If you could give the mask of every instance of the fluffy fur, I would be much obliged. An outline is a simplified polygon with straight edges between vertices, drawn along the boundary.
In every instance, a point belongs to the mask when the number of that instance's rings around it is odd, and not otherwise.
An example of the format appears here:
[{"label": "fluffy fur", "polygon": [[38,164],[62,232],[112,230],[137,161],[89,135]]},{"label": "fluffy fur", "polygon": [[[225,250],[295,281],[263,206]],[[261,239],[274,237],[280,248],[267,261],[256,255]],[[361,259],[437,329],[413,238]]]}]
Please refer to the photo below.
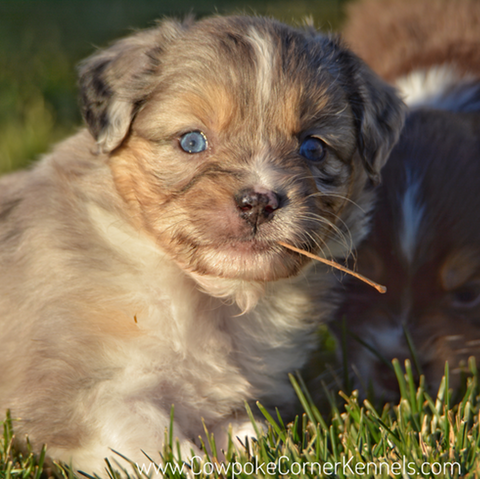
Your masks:
[{"label": "fluffy fur", "polygon": [[345,319],[347,329],[371,347],[365,347],[353,336],[348,336],[348,358],[356,372],[356,385],[365,392],[372,386],[377,395],[389,400],[398,397],[397,382],[387,363],[396,357],[402,362],[412,358],[405,331],[410,335],[418,360],[418,372],[424,373],[433,393],[439,385],[447,360],[451,369],[450,386],[458,385],[462,368],[470,355],[480,359],[480,231],[478,223],[480,176],[480,56],[480,3],[466,0],[449,2],[434,1],[412,2],[365,2],[354,7],[346,35],[354,49],[361,53],[387,78],[398,85],[412,109],[399,142],[392,152],[384,172],[384,182],[380,188],[371,233],[358,249],[358,269],[367,276],[387,286],[388,292],[383,296],[356,282],[346,281],[346,296],[333,328],[339,338],[342,334],[341,323]]},{"label": "fluffy fur", "polygon": [[[372,187],[399,133],[403,119],[402,105],[396,94],[336,39],[291,28],[270,19],[242,17],[217,17],[195,22],[164,21],[155,28],[135,34],[90,57],[79,67],[82,110],[88,128],[62,143],[30,170],[5,177],[0,184],[0,346],[0,406],[12,410],[19,436],[27,432],[36,449],[46,441],[51,456],[88,471],[100,472],[111,447],[138,462],[146,462],[141,449],[157,459],[173,403],[175,407],[174,436],[179,438],[184,455],[190,453],[203,431],[202,419],[224,449],[228,424],[245,432],[244,401],[260,400],[266,407],[292,408],[293,396],[286,373],[303,365],[311,345],[313,328],[333,309],[328,271],[277,245],[278,239],[326,255],[345,255],[364,234],[373,196]],[[201,132],[206,141],[205,149],[193,154],[182,149],[182,140],[187,132]],[[308,137],[318,138],[325,154],[313,162],[300,154],[301,145]]]}]

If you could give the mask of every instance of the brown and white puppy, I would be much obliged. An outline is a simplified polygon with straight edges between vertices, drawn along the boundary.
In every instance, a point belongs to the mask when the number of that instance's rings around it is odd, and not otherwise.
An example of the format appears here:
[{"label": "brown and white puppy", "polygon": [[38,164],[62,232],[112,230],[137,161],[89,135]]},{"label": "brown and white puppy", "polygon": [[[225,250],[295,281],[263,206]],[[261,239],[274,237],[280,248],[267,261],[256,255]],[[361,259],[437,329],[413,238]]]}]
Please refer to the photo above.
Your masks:
[{"label": "brown and white puppy", "polygon": [[110,447],[139,463],[147,461],[141,450],[158,459],[173,403],[175,407],[174,436],[179,438],[184,457],[196,450],[195,441],[203,432],[202,419],[224,449],[228,424],[232,423],[234,435],[254,434],[244,414],[244,401],[260,400],[267,407],[291,408],[294,398],[286,373],[301,366],[310,350],[315,324],[332,312],[329,272],[276,244],[279,239],[310,251],[342,256],[364,235],[373,193],[371,187],[400,132],[404,107],[393,91],[334,38],[297,30],[270,19],[243,17],[217,17],[195,22],[164,21],[155,28],[135,34],[92,56],[79,67],[82,108],[88,129],[63,142],[31,170],[4,178],[0,185],[0,345],[0,406],[12,410],[19,434],[28,433],[35,447],[47,442],[50,456],[86,470],[101,471]]},{"label": "brown and white puppy", "polygon": [[407,116],[406,126],[385,167],[370,235],[357,250],[357,269],[363,274],[388,287],[385,296],[357,281],[345,281],[345,299],[332,326],[338,338],[342,339],[342,323],[345,318],[347,333],[347,357],[354,369],[355,385],[365,394],[371,386],[376,396],[389,400],[398,396],[398,384],[393,372],[384,361],[412,359],[405,331],[411,336],[421,371],[434,394],[444,373],[445,361],[451,366],[450,385],[458,385],[461,361],[465,362],[472,355],[480,359],[480,224],[476,220],[480,210],[480,112],[455,112],[418,109]]},{"label": "brown and white puppy", "polygon": [[471,2],[367,2],[356,5],[345,34],[354,49],[364,55],[380,73],[398,86],[412,108],[399,142],[392,152],[384,172],[370,234],[357,250],[359,271],[388,287],[387,293],[381,296],[359,283],[347,280],[345,300],[332,326],[337,336],[341,336],[341,323],[345,318],[347,329],[362,340],[349,335],[347,343],[348,360],[356,370],[356,384],[365,394],[370,385],[379,397],[392,400],[397,397],[398,387],[394,372],[379,358],[404,360],[412,356],[405,329],[411,337],[421,371],[435,394],[444,372],[445,361],[449,362],[451,373],[450,385],[458,385],[461,365],[472,355],[480,360],[480,225],[478,220],[480,207],[480,4]]}]

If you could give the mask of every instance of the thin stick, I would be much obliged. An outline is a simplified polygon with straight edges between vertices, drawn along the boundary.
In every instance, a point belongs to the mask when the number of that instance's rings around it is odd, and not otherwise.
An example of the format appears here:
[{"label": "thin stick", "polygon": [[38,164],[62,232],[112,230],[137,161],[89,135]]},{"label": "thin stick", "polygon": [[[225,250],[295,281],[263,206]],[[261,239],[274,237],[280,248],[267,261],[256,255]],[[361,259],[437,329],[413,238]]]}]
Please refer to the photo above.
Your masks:
[{"label": "thin stick", "polygon": [[387,289],[386,287],[375,282],[358,273],[355,272],[333,261],[326,259],[322,258],[318,256],[303,250],[297,248],[281,241],[277,241],[277,243],[286,248],[326,264],[330,266],[340,270],[357,278],[373,287],[382,294],[386,293]]}]

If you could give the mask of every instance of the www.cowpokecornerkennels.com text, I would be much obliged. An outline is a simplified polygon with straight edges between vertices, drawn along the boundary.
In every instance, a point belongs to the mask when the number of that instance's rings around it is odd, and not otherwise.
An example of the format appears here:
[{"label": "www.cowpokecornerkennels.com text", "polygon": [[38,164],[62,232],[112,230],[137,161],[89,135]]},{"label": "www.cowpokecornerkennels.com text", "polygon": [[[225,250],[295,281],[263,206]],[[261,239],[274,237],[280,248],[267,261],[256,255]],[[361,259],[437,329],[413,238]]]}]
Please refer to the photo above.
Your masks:
[{"label": "www.cowpokecornerkennels.com text", "polygon": [[313,474],[336,475],[340,472],[344,475],[359,475],[382,474],[404,476],[409,475],[452,476],[462,476],[461,465],[457,462],[425,462],[418,464],[409,460],[408,462],[404,455],[401,461],[390,462],[354,462],[354,456],[348,459],[344,458],[339,462],[293,462],[288,456],[281,456],[276,462],[268,462],[262,461],[256,456],[253,461],[240,463],[240,462],[221,463],[217,462],[202,462],[202,458],[195,455],[190,463],[176,463],[158,464],[151,462],[136,465],[139,472],[149,475],[164,475],[168,473],[189,473],[195,476],[203,475],[207,476],[215,474],[231,475],[231,477],[243,475],[272,475],[299,476],[306,473]]}]

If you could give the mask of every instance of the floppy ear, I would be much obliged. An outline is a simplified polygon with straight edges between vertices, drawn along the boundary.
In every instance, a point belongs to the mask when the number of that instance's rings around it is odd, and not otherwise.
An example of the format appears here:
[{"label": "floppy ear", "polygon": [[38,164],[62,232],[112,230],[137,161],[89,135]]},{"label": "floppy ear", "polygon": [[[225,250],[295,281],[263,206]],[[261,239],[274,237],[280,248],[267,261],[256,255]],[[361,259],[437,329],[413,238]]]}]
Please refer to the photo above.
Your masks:
[{"label": "floppy ear", "polygon": [[358,60],[357,73],[357,85],[358,91],[352,96],[350,100],[358,131],[358,150],[369,176],[375,185],[380,181],[380,170],[385,164],[392,149],[398,140],[404,123],[406,107],[397,94],[395,89],[383,81],[362,62]]},{"label": "floppy ear", "polygon": [[162,22],[158,27],[143,31],[114,43],[111,47],[101,50],[85,60],[78,66],[81,104],[82,114],[90,132],[103,152],[110,152],[121,144],[128,132],[135,114],[156,85],[157,71],[162,53],[169,43],[181,34],[187,26],[171,20]]},{"label": "floppy ear", "polygon": [[339,39],[329,39],[335,44],[334,53],[330,59],[334,61],[336,78],[342,83],[352,110],[357,130],[357,142],[358,150],[368,174],[374,185],[380,181],[380,172],[399,137],[403,126],[406,108],[395,89],[377,76],[364,62],[348,49],[344,47]]}]

